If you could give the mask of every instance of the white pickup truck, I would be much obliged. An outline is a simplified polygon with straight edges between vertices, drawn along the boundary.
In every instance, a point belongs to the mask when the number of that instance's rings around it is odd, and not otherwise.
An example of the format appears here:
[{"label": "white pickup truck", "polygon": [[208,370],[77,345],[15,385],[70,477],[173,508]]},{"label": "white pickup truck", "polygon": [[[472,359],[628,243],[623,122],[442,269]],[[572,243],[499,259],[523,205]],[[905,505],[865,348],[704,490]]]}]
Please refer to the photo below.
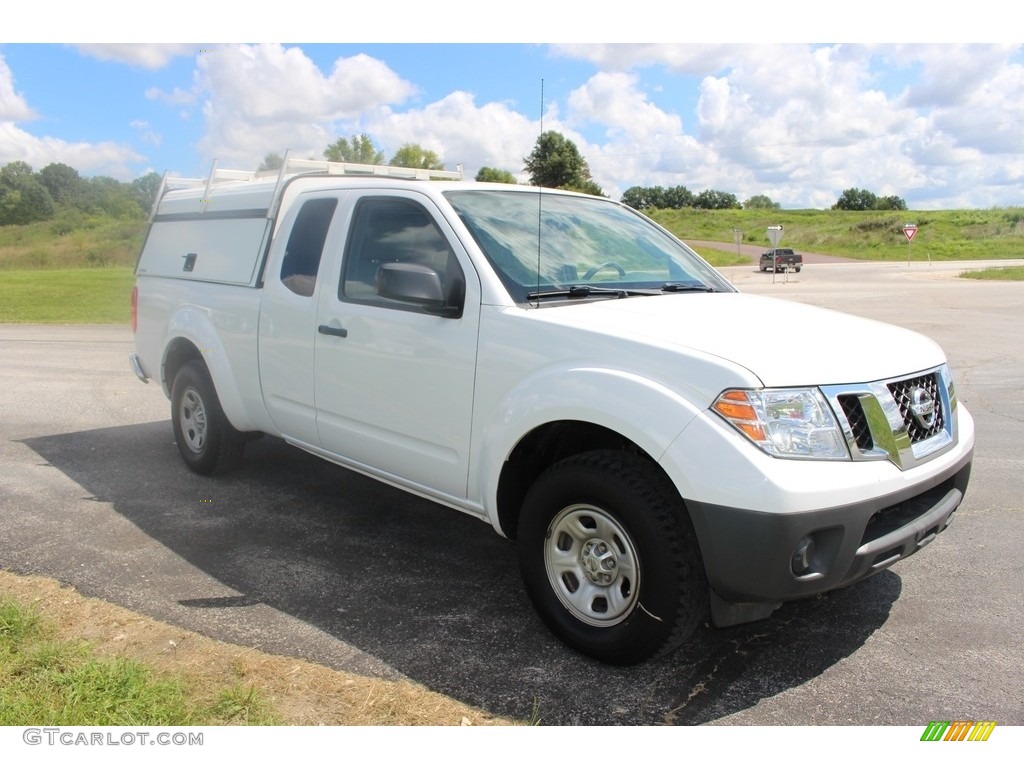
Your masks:
[{"label": "white pickup truck", "polygon": [[[911,331],[798,304],[741,294],[684,244],[636,211],[610,200],[551,190],[458,181],[451,174],[291,160],[276,175],[214,171],[209,179],[165,181],[137,267],[133,297],[134,371],[144,381],[154,377],[170,399],[173,431],[184,462],[197,473],[215,473],[236,466],[252,433],[273,434],[310,453],[480,518],[517,544],[525,588],[547,626],[571,647],[609,663],[631,664],[678,647],[708,615],[718,627],[763,619],[785,601],[848,585],[915,553],[946,528],[966,492],[974,444],[974,422],[957,397],[944,354],[935,343]],[[749,330],[763,318],[802,329],[798,342],[772,346]]]}]

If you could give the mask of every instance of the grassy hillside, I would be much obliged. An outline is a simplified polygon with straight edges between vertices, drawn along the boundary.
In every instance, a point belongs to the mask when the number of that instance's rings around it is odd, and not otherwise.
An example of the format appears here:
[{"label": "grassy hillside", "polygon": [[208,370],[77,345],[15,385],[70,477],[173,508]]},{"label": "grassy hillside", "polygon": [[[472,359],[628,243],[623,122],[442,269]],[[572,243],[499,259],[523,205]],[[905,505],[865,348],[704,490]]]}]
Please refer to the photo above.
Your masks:
[{"label": "grassy hillside", "polygon": [[901,212],[886,211],[756,210],[735,210],[713,211],[692,209],[655,211],[650,216],[684,240],[708,240],[734,243],[733,228],[742,229],[744,244],[768,247],[767,226],[783,225],[784,230],[780,245],[810,252],[872,260],[902,260],[907,258],[908,243],[902,232],[904,223],[915,223],[919,228],[910,247],[915,259],[945,260],[1024,257],[1024,207],[1004,209]]},{"label": "grassy hillside", "polygon": [[[700,248],[701,254],[718,266],[736,263],[737,256],[732,247],[734,227],[742,230],[744,244],[767,248],[767,226],[784,226],[783,245],[808,252],[875,260],[933,259],[938,260],[1023,257],[1024,253],[1024,208],[913,212],[775,211],[755,210],[670,210],[653,212],[652,217],[685,240],[722,241],[722,250]],[[83,323],[128,322],[133,268],[145,234],[146,221],[65,210],[53,220],[29,225],[0,227],[0,322]],[[917,224],[918,230],[908,255],[908,245],[901,228],[908,222]]]},{"label": "grassy hillside", "polygon": [[134,267],[146,230],[146,221],[141,219],[120,219],[104,215],[88,215],[68,209],[52,220],[25,225],[0,226],[0,271],[31,269],[60,269],[115,266]]},{"label": "grassy hillside", "polygon": [[0,227],[0,323],[128,323],[130,319],[130,294],[134,279],[133,270],[146,230],[146,221],[141,219],[121,219],[104,215],[89,215],[73,210],[64,210],[53,220],[26,225]]}]

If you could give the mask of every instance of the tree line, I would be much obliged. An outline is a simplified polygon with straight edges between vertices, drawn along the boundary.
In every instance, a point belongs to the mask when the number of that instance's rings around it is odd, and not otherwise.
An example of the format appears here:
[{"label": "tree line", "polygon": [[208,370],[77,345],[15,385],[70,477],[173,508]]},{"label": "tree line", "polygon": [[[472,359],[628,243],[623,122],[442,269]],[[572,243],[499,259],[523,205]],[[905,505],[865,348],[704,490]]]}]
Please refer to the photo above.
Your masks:
[{"label": "tree line", "polygon": [[126,183],[106,176],[82,177],[77,170],[63,163],[51,163],[37,172],[25,161],[13,161],[0,168],[0,225],[21,224],[50,220],[63,210],[72,214],[104,214],[117,218],[143,218],[150,210],[161,180],[160,174],[151,173]]},{"label": "tree line", "polygon": [[[104,176],[84,178],[74,168],[62,163],[51,163],[36,173],[27,162],[13,161],[0,168],[0,225],[23,224],[52,219],[61,210],[90,214],[103,213],[118,218],[142,218],[151,209],[162,177],[152,172],[127,183]],[[604,192],[591,176],[589,165],[573,142],[557,131],[546,131],[539,136],[530,154],[522,159],[531,185],[571,190],[604,196]],[[755,195],[741,203],[734,194],[712,189],[694,193],[685,187],[631,186],[623,194],[620,201],[636,209],[777,209],[782,207],[765,195]],[[341,137],[323,149],[323,157],[329,161],[385,165],[386,154],[376,147],[369,135],[362,133],[349,138]],[[832,208],[838,210],[907,210],[906,202],[898,196],[878,196],[868,190],[853,188],[844,190]],[[443,170],[445,165],[436,152],[415,143],[401,145],[386,164],[403,167]],[[474,178],[481,181],[515,184],[518,180],[512,171],[484,166]],[[285,159],[277,153],[267,153],[259,167],[260,171],[280,168]]]},{"label": "tree line", "polygon": [[[539,136],[530,154],[523,158],[524,168],[531,185],[571,190],[604,196],[603,190],[593,179],[587,162],[573,142],[557,131],[546,131]],[[766,195],[754,195],[741,203],[734,194],[714,189],[693,193],[683,185],[667,188],[659,186],[632,186],[625,191],[619,200],[635,209],[778,209],[782,206]],[[385,154],[375,146],[370,136],[364,133],[347,138],[340,138],[326,148],[323,153],[324,158],[333,161],[372,164],[384,164]],[[841,195],[832,209],[851,210],[907,210],[906,202],[895,196],[879,197],[867,190],[847,189]],[[396,166],[443,170],[444,164],[435,152],[423,149],[419,144],[405,144],[393,155],[388,164]],[[518,179],[511,171],[485,166],[475,176],[476,181],[516,184]],[[284,160],[278,155],[271,154],[266,157],[261,168],[279,168]]]}]

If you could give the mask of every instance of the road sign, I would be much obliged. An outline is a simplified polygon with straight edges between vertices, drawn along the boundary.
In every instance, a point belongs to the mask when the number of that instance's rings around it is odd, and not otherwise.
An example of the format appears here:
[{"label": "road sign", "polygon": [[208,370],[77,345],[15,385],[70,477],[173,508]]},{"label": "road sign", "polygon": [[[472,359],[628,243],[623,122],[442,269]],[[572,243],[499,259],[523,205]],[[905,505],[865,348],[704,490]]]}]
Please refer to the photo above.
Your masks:
[{"label": "road sign", "polygon": [[918,228],[916,224],[905,224],[902,230],[904,234],[908,240],[908,242],[913,240]]},{"label": "road sign", "polygon": [[783,232],[783,228],[782,224],[777,226],[769,226],[767,229],[767,236],[774,249],[778,244],[781,239]]}]

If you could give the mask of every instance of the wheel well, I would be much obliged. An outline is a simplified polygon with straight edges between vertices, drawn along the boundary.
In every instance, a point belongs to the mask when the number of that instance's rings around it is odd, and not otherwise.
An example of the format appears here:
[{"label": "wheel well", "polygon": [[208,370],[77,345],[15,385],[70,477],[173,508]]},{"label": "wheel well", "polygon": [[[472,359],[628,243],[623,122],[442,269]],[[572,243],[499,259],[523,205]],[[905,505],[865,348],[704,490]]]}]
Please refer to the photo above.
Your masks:
[{"label": "wheel well", "polygon": [[162,378],[168,393],[173,385],[174,379],[179,369],[187,362],[194,359],[203,360],[202,355],[194,344],[185,338],[176,338],[171,343],[165,355],[163,365]]},{"label": "wheel well", "polygon": [[656,466],[656,462],[637,445],[617,432],[595,424],[577,421],[561,421],[546,424],[536,428],[522,438],[511,453],[502,470],[497,491],[498,518],[501,528],[505,535],[512,539],[516,538],[520,511],[523,500],[534,481],[549,467],[570,456],[601,449],[621,450],[646,457]]}]

